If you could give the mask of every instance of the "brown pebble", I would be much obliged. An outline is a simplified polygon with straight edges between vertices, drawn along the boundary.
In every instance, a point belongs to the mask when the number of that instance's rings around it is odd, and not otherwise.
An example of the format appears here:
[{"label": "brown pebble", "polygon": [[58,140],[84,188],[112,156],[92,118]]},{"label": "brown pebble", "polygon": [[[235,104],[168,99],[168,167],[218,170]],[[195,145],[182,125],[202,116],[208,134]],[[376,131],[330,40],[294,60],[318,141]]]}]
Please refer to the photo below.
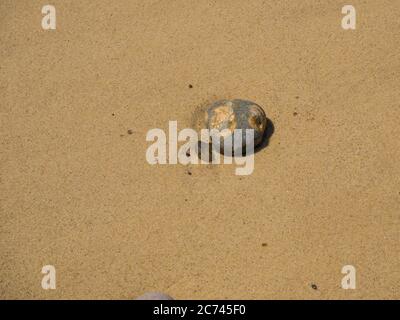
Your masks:
[{"label": "brown pebble", "polygon": [[311,284],[311,288],[315,290],[319,289],[318,288],[316,284]]}]

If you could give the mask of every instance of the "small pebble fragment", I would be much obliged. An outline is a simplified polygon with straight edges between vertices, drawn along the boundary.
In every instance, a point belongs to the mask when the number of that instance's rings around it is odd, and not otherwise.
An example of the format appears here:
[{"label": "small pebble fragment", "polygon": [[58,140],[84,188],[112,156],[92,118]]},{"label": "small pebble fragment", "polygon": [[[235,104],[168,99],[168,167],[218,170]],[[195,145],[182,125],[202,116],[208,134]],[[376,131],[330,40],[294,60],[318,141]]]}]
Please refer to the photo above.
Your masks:
[{"label": "small pebble fragment", "polygon": [[316,284],[311,284],[311,288],[315,290],[319,289],[318,288]]},{"label": "small pebble fragment", "polygon": [[148,292],[136,298],[135,300],[174,300],[173,298],[168,295],[158,292]]}]

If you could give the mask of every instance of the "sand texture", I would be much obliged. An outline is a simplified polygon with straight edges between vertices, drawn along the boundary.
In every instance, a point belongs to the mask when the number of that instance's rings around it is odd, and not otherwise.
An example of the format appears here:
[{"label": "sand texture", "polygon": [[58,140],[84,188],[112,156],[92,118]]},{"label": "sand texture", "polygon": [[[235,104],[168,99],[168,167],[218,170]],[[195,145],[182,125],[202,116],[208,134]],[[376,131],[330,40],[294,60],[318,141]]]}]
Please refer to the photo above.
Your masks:
[{"label": "sand texture", "polygon": [[[343,30],[341,25],[343,1],[180,0],[160,1],[52,0],[57,12],[57,30],[43,30],[41,26],[43,0],[0,0],[0,299],[132,299],[149,291],[163,292],[177,299],[400,299],[400,1],[350,1],[357,11],[357,30]],[[274,128],[268,146],[256,153],[254,174],[246,176],[235,176],[235,165],[150,165],[146,160],[146,133],[153,128],[167,129],[169,120],[177,120],[179,129],[190,127],[197,109],[219,99],[243,99],[253,101],[263,107]],[[357,289],[341,289],[342,267],[349,264],[357,269]],[[42,290],[43,265],[54,265],[57,273],[57,290]]]}]

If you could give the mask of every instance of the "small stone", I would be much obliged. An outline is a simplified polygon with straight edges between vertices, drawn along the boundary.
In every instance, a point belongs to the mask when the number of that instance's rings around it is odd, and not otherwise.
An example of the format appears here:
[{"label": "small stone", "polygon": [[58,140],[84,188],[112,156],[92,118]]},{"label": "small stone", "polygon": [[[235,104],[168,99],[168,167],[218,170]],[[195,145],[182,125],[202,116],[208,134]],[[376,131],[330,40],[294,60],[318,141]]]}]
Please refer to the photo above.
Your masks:
[{"label": "small stone", "polygon": [[316,284],[311,284],[311,288],[315,290],[319,289],[318,288]]},{"label": "small stone", "polygon": [[168,295],[158,292],[148,292],[136,298],[135,300],[174,300],[173,298]]},{"label": "small stone", "polygon": [[[246,142],[246,129],[254,129],[254,148],[261,143],[267,126],[267,120],[265,112],[260,106],[253,102],[239,99],[234,100],[221,100],[214,103],[207,109],[205,116],[205,124],[208,129],[216,129],[220,131],[227,129],[230,131],[230,135],[224,135],[223,138],[231,137],[235,129],[242,129],[242,150],[245,150]],[[223,152],[223,142],[221,142],[221,152]]]}]

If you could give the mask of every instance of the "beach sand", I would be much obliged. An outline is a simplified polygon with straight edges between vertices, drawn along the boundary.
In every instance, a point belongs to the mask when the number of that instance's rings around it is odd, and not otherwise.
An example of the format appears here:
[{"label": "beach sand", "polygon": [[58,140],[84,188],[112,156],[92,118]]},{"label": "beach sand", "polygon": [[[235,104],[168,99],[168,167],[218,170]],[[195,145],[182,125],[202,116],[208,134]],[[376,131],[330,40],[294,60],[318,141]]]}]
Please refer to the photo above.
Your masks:
[{"label": "beach sand", "polygon": [[[3,0],[0,4],[0,110],[1,114],[0,241],[0,298],[8,299],[132,299],[148,291],[164,292],[177,299],[400,299],[400,56],[400,1],[351,1],[357,12],[357,30],[342,30],[342,1],[237,1],[194,1],[182,0],[160,1],[51,1],[57,11],[57,30],[43,30],[41,25],[43,1],[23,1]],[[177,120],[179,129],[190,127],[197,109],[217,99],[250,99],[263,107],[275,127],[268,146],[255,154],[255,171],[249,176],[235,176],[235,165],[150,165],[146,160],[146,133],[153,128],[168,129],[168,121]],[[356,267],[356,290],[342,290],[342,268],[345,264]],[[43,265],[55,265],[57,290],[42,290]]]}]

